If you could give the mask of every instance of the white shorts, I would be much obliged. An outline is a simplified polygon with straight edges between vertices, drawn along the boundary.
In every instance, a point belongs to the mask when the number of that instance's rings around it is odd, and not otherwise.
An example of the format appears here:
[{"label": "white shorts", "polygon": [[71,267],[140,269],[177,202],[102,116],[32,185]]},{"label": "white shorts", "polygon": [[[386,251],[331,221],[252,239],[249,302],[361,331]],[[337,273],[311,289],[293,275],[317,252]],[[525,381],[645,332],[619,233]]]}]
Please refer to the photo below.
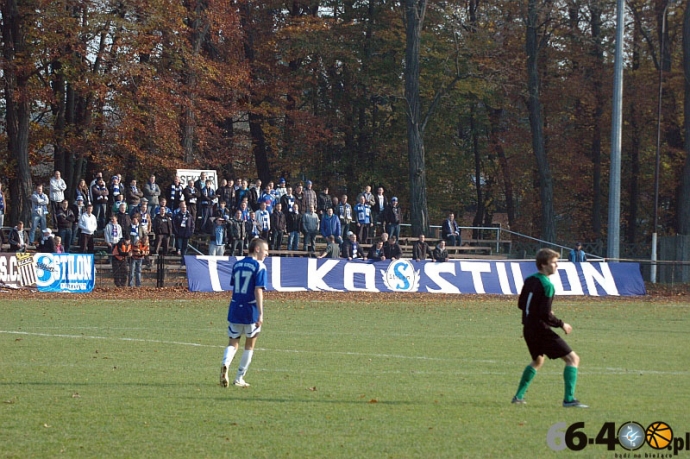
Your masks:
[{"label": "white shorts", "polygon": [[243,333],[247,338],[252,338],[256,336],[261,330],[261,326],[257,327],[255,323],[251,324],[241,324],[229,323],[228,328],[228,336],[233,339],[239,339]]}]

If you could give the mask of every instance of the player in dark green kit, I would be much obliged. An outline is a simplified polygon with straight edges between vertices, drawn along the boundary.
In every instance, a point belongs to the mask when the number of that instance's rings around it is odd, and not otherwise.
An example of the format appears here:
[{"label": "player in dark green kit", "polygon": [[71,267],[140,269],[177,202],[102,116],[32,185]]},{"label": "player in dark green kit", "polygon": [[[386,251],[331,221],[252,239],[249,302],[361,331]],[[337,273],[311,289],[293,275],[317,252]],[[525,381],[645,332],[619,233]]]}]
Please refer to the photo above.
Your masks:
[{"label": "player in dark green kit", "polygon": [[511,401],[515,404],[525,404],[524,396],[531,382],[544,362],[544,354],[551,359],[562,358],[565,362],[564,374],[565,392],[563,407],[569,407],[588,408],[574,397],[579,363],[579,357],[559,335],[550,328],[562,328],[568,335],[572,330],[572,326],[555,317],[552,312],[552,305],[555,289],[548,277],[557,271],[559,254],[551,249],[542,249],[537,253],[536,262],[539,271],[526,279],[519,298],[518,306],[522,311],[523,335],[532,358],[532,362],[525,368],[516,394]]}]

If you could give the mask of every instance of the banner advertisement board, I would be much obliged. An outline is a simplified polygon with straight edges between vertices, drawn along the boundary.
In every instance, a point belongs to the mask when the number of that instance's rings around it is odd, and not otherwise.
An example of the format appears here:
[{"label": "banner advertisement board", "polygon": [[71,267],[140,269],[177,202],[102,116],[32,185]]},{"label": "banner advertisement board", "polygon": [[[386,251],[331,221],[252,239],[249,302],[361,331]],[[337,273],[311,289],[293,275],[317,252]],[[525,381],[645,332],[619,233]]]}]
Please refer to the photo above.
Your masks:
[{"label": "banner advertisement board", "polygon": [[177,169],[176,175],[180,177],[181,182],[185,187],[189,180],[195,181],[199,179],[201,173],[204,172],[206,173],[206,179],[212,180],[214,189],[217,189],[219,186],[219,181],[218,176],[216,170],[188,169]]},{"label": "banner advertisement board", "polygon": [[87,293],[93,290],[95,283],[95,273],[94,256],[90,254],[74,254],[24,253],[0,253],[0,286],[11,288],[35,288],[41,292],[58,292]]},{"label": "banner advertisement board", "polygon": [[[268,272],[268,290],[288,292],[293,291],[320,291],[411,292],[518,295],[526,278],[537,271],[533,261],[456,261],[442,262],[402,260],[375,262],[326,259],[270,257],[264,261]],[[550,277],[558,295],[597,296],[620,296],[645,295],[646,291],[638,263],[618,263],[590,262],[580,263],[560,262],[557,273]],[[214,292],[229,290],[233,265],[236,257],[185,256],[189,291]]]}]

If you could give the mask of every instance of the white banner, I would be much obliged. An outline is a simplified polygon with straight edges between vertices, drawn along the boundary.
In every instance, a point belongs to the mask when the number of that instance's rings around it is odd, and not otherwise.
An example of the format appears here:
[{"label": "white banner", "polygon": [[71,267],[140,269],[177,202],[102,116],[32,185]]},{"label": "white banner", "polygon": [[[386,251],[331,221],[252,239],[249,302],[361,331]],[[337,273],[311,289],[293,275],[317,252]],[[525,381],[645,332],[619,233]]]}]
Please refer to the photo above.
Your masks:
[{"label": "white banner", "polygon": [[188,181],[190,180],[194,181],[198,180],[202,172],[206,173],[206,179],[210,179],[213,183],[214,189],[218,189],[219,183],[219,179],[216,170],[187,169],[177,169],[176,175],[179,176],[183,185],[186,186]]}]

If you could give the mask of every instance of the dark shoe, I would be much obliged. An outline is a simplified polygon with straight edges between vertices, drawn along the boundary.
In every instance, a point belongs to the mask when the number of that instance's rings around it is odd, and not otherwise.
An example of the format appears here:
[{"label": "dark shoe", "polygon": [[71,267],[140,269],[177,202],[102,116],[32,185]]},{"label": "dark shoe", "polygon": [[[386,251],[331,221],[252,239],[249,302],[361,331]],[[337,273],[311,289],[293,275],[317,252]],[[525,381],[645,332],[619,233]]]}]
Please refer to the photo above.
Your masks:
[{"label": "dark shoe", "polygon": [[568,401],[563,401],[563,407],[570,408],[570,407],[579,408],[589,408],[589,406],[582,403],[579,400],[575,399],[571,400],[573,401],[566,402]]}]

